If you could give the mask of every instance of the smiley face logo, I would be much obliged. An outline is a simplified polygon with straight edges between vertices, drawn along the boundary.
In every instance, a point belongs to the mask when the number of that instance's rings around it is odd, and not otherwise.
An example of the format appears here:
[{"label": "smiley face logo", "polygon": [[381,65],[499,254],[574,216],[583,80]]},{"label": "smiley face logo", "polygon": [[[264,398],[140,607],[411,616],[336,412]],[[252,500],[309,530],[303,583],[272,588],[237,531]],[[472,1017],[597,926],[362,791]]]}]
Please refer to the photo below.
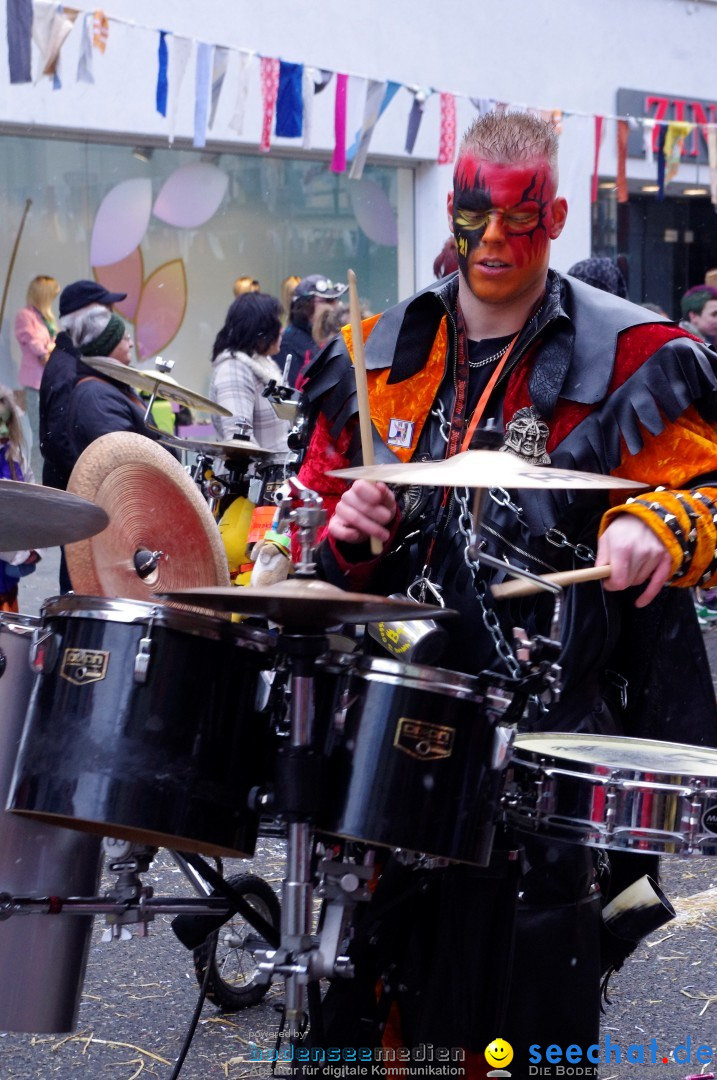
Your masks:
[{"label": "smiley face logo", "polygon": [[498,1068],[502,1068],[510,1064],[513,1058],[513,1050],[510,1044],[501,1038],[496,1038],[485,1048],[484,1055],[487,1063],[493,1067]]}]

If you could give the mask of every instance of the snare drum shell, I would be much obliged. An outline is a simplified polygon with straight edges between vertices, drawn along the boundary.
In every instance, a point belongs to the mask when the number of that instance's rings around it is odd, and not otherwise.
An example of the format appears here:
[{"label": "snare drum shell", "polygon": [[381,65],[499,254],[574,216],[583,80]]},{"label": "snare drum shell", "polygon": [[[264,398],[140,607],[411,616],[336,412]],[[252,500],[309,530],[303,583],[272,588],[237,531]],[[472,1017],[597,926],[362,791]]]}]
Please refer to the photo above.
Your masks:
[{"label": "snare drum shell", "polygon": [[[54,915],[36,914],[14,915],[0,922],[0,993],[0,1030],[30,1033],[57,1033],[73,1031],[76,1025],[93,920],[91,916],[60,914]],[[101,859],[100,843],[97,838],[5,812],[0,816],[0,892],[24,897],[69,896],[93,896],[97,892]],[[0,666],[5,662],[0,682],[0,796],[4,806],[9,790],[34,678],[29,662],[32,633],[40,628],[40,620],[29,617],[7,616],[0,619]]]},{"label": "snare drum shell", "polygon": [[717,856],[717,750],[647,739],[545,732],[517,736],[503,794],[505,821],[517,829],[590,846],[655,854]]},{"label": "snare drum shell", "polygon": [[[13,786],[11,808],[69,827],[179,849],[222,855],[253,855],[259,817],[248,808],[249,791],[266,778],[268,722],[257,710],[260,672],[271,666],[273,650],[271,635],[223,620],[134,601],[115,601],[89,597],[65,597],[45,607],[44,626],[55,634],[55,665],[40,676],[33,694]],[[135,675],[142,639],[150,638],[150,660],[144,684]]]},{"label": "snare drum shell", "polygon": [[503,769],[492,767],[497,716],[479,679],[438,669],[374,658],[336,657],[320,662],[317,695],[331,698],[325,752],[325,799],[319,827],[329,833],[381,846],[406,849],[461,862],[486,865],[490,859]]}]

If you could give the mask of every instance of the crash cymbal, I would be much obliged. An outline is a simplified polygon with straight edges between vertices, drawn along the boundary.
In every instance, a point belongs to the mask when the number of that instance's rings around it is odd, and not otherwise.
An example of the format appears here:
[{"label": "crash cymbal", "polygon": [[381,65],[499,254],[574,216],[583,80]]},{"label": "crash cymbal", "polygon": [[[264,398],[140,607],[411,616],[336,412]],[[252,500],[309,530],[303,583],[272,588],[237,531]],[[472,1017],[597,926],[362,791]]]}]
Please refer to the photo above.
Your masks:
[{"label": "crash cymbal", "polygon": [[248,440],[238,438],[230,440],[206,440],[186,438],[182,438],[163,432],[159,436],[159,441],[166,445],[192,453],[205,454],[213,458],[218,458],[227,460],[241,458],[260,458],[273,453]]},{"label": "crash cymbal", "polygon": [[0,550],[5,552],[61,545],[80,540],[98,533],[108,525],[109,519],[104,509],[85,499],[58,489],[5,479],[0,481]]},{"label": "crash cymbal", "polygon": [[87,447],[75,464],[68,487],[71,491],[97,503],[109,513],[110,525],[101,535],[66,547],[66,558],[74,590],[83,594],[151,600],[153,591],[229,584],[228,564],[219,529],[196,485],[172,455],[148,438],[132,432],[116,432],[102,436]]},{"label": "crash cymbal", "polygon": [[443,460],[362,466],[332,471],[328,474],[349,480],[364,479],[400,485],[438,487],[503,488],[626,489],[645,489],[649,485],[608,475],[533,465],[512,453],[483,450],[469,450]]},{"label": "crash cymbal", "polygon": [[211,610],[262,616],[285,627],[325,628],[342,623],[358,624],[376,620],[382,621],[423,619],[454,615],[453,611],[443,608],[366,594],[345,592],[323,581],[296,577],[264,588],[241,587],[184,589],[179,591],[157,593],[164,598]]},{"label": "crash cymbal", "polygon": [[136,389],[140,389],[150,393],[155,392],[160,397],[177,402],[193,409],[228,417],[232,415],[231,411],[196,392],[180,385],[171,376],[159,371],[143,371],[121,363],[109,357],[83,357],[83,362],[93,369],[99,372]]}]

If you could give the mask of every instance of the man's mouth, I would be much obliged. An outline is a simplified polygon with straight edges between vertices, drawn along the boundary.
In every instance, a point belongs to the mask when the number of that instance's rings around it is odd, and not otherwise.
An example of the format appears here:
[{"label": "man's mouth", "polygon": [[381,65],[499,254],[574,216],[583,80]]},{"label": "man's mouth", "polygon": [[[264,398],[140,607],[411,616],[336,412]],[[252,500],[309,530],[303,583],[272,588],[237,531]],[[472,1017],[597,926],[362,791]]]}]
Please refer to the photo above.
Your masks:
[{"label": "man's mouth", "polygon": [[502,260],[493,258],[483,258],[476,261],[480,268],[490,271],[497,271],[510,269],[510,265]]}]

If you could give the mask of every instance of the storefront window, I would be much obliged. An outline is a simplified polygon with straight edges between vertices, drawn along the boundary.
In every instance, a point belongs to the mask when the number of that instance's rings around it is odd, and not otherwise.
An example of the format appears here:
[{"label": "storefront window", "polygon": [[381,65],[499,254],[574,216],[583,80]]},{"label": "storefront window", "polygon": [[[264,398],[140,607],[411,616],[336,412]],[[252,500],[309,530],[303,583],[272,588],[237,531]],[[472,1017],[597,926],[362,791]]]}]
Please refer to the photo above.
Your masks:
[{"label": "storefront window", "polygon": [[[330,173],[328,162],[251,154],[201,154],[196,151],[5,136],[0,157],[0,202],[3,224],[0,245],[1,264],[7,269],[27,201],[31,199],[8,290],[0,355],[0,379],[16,385],[16,351],[12,335],[13,314],[24,304],[28,282],[37,274],[52,274],[63,286],[72,280],[110,274],[114,286],[134,293],[134,314],[124,311],[134,322],[155,320],[144,334],[145,352],[171,337],[160,351],[175,362],[175,377],[201,391],[208,381],[210,348],[233,297],[232,284],[240,274],[257,278],[263,290],[279,296],[284,277],[320,273],[336,281],[345,281],[348,267],[356,270],[361,298],[370,310],[379,311],[398,300],[398,236],[413,219],[411,171],[367,165],[361,181]],[[102,260],[123,257],[111,270],[92,266],[92,254],[102,249]],[[199,163],[209,168],[201,175],[181,174],[182,183],[177,182],[178,171]],[[165,202],[172,179],[174,205],[162,208],[156,201]],[[111,191],[118,197],[117,206],[106,200]]]}]

